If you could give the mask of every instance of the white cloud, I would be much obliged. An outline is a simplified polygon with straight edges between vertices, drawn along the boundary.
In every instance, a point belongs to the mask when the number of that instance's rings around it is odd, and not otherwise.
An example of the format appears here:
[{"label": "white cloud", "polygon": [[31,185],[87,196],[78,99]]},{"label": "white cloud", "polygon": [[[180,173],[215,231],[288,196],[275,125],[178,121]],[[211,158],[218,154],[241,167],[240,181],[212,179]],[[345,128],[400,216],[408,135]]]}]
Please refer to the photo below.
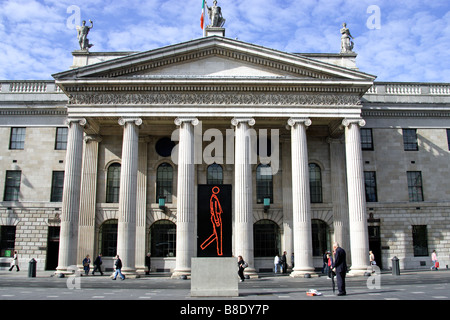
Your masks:
[{"label": "white cloud", "polygon": [[[449,63],[450,41],[450,6],[447,0],[424,1],[418,0],[253,0],[238,1],[219,0],[226,22],[226,33],[228,37],[288,52],[324,52],[338,53],[340,49],[340,30],[342,22],[346,21],[355,39],[355,50],[358,54],[357,63],[361,71],[377,75],[380,81],[450,81]],[[0,79],[50,79],[52,73],[66,70],[71,64],[71,51],[78,49],[76,31],[67,28],[66,23],[70,16],[66,9],[71,5],[79,6],[82,20],[94,20],[94,26],[88,37],[94,45],[91,51],[144,51],[201,37],[202,32],[200,28],[201,0],[125,0],[4,0],[0,12]],[[381,8],[381,29],[369,30],[365,24],[370,15],[366,11],[371,4]]]}]

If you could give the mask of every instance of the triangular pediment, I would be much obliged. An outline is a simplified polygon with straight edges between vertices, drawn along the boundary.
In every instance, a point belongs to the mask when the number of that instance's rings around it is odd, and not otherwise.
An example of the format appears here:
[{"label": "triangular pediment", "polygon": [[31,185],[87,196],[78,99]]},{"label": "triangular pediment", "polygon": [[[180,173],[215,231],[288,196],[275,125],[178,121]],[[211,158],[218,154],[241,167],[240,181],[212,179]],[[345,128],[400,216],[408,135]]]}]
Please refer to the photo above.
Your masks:
[{"label": "triangular pediment", "polygon": [[194,40],[188,42],[130,55],[81,67],[53,75],[56,81],[100,79],[125,79],[186,78],[230,78],[305,79],[330,80],[373,81],[375,77],[358,71],[322,62],[302,56],[283,52],[231,39],[213,36]]}]

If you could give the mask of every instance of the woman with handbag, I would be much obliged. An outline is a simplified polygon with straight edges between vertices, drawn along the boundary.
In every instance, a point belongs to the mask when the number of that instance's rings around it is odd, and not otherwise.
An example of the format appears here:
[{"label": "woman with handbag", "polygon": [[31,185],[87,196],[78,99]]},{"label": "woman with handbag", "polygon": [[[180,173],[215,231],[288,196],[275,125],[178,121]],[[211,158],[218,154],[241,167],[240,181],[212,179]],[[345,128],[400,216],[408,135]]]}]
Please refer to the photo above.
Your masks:
[{"label": "woman with handbag", "polygon": [[244,282],[245,279],[244,274],[244,269],[248,267],[248,264],[244,261],[242,256],[238,256],[238,265],[239,271],[238,269],[238,274],[241,280],[240,281],[240,282]]},{"label": "woman with handbag", "polygon": [[16,250],[14,253],[13,261],[12,259],[11,264],[11,266],[9,270],[9,272],[10,270],[11,272],[14,267],[15,266],[17,270],[15,271],[19,272],[20,271],[19,266],[18,255]]}]

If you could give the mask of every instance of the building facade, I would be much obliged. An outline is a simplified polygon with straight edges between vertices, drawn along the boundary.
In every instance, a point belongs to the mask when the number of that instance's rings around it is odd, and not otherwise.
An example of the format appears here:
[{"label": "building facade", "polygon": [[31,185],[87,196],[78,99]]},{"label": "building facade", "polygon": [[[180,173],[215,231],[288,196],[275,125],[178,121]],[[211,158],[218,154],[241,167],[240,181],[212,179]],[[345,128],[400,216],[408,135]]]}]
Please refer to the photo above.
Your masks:
[{"label": "building facade", "polygon": [[126,274],[143,273],[146,252],[152,254],[152,272],[170,272],[175,276],[190,274],[190,258],[200,256],[199,235],[200,186],[229,186],[230,193],[223,201],[230,201],[231,233],[228,242],[233,256],[242,255],[249,264],[249,275],[273,270],[273,257],[286,251],[292,276],[301,276],[322,268],[322,256],[337,240],[347,251],[352,273],[364,273],[369,265],[369,249],[374,252],[378,265],[387,270],[394,256],[400,258],[400,268],[414,269],[431,267],[431,251],[436,250],[442,266],[450,263],[450,84],[374,82],[376,77],[357,70],[355,53],[329,54],[290,54],[215,35],[146,52],[107,53],[73,52],[74,64],[69,70],[53,75],[55,81],[2,81],[0,96],[0,134],[1,138],[0,181],[3,198],[0,204],[1,266],[6,269],[14,250],[18,250],[23,268],[32,257],[38,261],[38,268],[67,272],[87,255],[104,254],[104,268],[112,270],[112,256],[120,254]]}]

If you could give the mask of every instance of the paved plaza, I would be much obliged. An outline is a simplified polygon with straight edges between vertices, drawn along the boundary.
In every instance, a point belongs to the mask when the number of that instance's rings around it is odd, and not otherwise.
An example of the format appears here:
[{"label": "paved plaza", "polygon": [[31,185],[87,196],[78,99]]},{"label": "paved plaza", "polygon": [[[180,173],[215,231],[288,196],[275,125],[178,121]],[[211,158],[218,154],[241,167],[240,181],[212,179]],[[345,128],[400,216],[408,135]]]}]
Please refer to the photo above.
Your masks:
[{"label": "paved plaza", "polygon": [[[223,299],[236,301],[263,300],[308,300],[312,301],[333,300],[339,301],[346,300],[450,300],[450,273],[447,268],[436,271],[402,271],[398,277],[386,272],[371,277],[351,276],[346,277],[347,291],[347,296],[336,296],[332,290],[332,281],[324,276],[309,278],[294,278],[284,275],[262,274],[256,279],[249,279],[239,285],[239,296]],[[0,300],[184,300],[188,301],[209,300],[223,300],[222,298],[190,297],[190,280],[173,279],[166,275],[157,274],[134,279],[118,280],[114,281],[107,275],[58,278],[48,271],[38,271],[36,278],[29,278],[27,271],[16,272],[0,271]],[[319,296],[307,296],[306,292],[313,288],[322,294]]]}]

